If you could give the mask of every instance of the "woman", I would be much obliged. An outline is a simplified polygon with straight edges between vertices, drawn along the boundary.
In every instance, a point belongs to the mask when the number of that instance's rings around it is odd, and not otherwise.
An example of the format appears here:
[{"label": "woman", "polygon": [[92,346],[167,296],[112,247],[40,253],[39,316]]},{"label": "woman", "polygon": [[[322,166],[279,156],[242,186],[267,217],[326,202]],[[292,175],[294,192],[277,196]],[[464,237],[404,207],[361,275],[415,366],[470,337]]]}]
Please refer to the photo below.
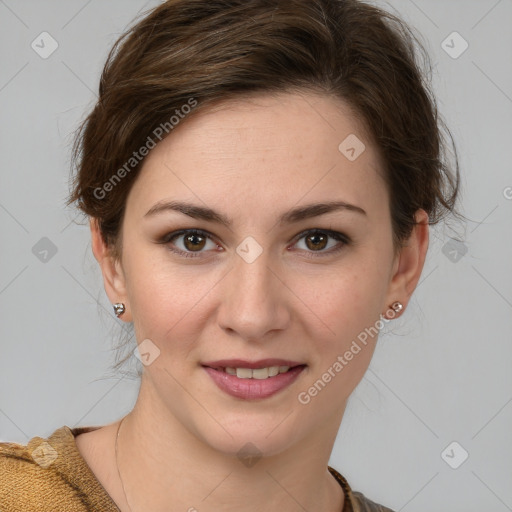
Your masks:
[{"label": "woman", "polygon": [[369,365],[382,326],[404,312],[422,272],[428,247],[429,227],[455,208],[459,179],[458,166],[453,173],[443,161],[443,142],[435,102],[415,61],[415,41],[405,25],[390,14],[356,0],[172,0],[157,7],[118,40],[108,57],[100,83],[98,101],[77,135],[75,150],[77,169],[70,198],[89,217],[93,251],[103,274],[105,290],[118,318],[133,325],[143,369],[139,395],[133,410],[119,421],[102,427],[60,428],[46,440],[35,436],[26,446],[0,443],[0,509],[4,512],[22,510],[189,511],[240,510],[390,511],[351,489],[346,479],[327,464],[348,399]]}]

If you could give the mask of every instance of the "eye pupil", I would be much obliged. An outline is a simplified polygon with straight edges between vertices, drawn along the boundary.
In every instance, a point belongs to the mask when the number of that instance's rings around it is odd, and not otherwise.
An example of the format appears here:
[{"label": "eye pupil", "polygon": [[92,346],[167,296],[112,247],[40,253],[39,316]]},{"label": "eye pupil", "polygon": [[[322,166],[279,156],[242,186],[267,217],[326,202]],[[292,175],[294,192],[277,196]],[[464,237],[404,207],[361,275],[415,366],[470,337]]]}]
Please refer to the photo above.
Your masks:
[{"label": "eye pupil", "polygon": [[[308,248],[317,249],[319,248],[322,249],[325,247],[325,243],[327,239],[327,237],[326,236],[321,234],[316,233],[306,237],[306,242],[308,246]],[[314,240],[313,243],[312,247],[310,246],[309,241],[310,240]]]},{"label": "eye pupil", "polygon": [[[204,247],[205,237],[202,236],[197,234],[189,234],[184,237],[184,244],[187,249],[190,250],[202,249]],[[202,243],[197,244],[197,239],[202,239]],[[191,243],[192,245],[191,247],[187,244]]]}]

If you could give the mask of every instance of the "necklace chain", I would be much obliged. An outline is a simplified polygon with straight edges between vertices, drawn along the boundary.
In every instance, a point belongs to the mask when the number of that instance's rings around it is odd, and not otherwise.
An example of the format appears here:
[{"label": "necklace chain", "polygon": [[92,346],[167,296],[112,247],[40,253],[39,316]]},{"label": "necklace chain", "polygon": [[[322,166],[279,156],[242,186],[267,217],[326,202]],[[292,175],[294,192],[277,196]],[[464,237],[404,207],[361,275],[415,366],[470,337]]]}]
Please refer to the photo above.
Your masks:
[{"label": "necklace chain", "polygon": [[117,431],[116,439],[115,444],[115,456],[116,466],[119,478],[124,495],[125,501],[128,506],[130,512],[132,512],[132,510],[128,502],[128,500],[123,481],[120,472],[118,461],[118,442],[120,431],[121,425],[126,417],[123,417],[119,424]]}]

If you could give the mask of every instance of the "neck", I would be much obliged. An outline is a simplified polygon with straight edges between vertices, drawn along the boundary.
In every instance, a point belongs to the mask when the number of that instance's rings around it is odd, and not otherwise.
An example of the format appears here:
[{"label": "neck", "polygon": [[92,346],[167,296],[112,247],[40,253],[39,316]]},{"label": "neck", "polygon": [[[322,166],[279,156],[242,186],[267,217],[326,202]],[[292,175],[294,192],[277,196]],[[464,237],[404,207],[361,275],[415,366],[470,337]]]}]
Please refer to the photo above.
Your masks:
[{"label": "neck", "polygon": [[251,447],[247,446],[244,452],[246,456],[219,452],[196,437],[175,418],[170,416],[163,417],[154,411],[164,409],[147,407],[152,401],[146,398],[141,400],[144,390],[142,385],[139,398],[132,412],[125,417],[119,432],[117,462],[127,512],[182,510],[190,512],[225,511],[259,512],[263,506],[268,511],[291,512],[299,509],[329,512],[341,512],[344,498],[340,485],[328,471],[327,466],[343,411],[326,426],[321,426],[315,433],[314,437],[275,455],[262,457],[257,452],[251,460]]}]

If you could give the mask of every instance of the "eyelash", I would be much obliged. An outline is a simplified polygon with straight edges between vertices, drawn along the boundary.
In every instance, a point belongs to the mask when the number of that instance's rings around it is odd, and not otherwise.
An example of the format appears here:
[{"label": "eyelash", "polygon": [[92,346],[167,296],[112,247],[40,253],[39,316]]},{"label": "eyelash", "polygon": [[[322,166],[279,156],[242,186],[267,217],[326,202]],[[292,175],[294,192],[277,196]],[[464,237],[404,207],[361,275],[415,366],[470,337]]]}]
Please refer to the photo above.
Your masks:
[{"label": "eyelash", "polygon": [[[314,258],[328,256],[339,252],[347,245],[351,244],[351,239],[346,235],[342,233],[326,229],[320,229],[317,228],[306,230],[297,235],[294,244],[306,236],[314,234],[323,234],[340,242],[342,244],[325,251],[305,251],[309,255],[305,257],[313,259]],[[167,234],[157,242],[161,244],[170,244],[170,242],[182,235],[198,235],[214,241],[212,235],[205,231],[198,229],[185,229]],[[176,248],[173,248],[169,245],[168,249],[173,252],[181,256],[188,258],[198,258],[205,251],[190,252],[186,252]]]}]

